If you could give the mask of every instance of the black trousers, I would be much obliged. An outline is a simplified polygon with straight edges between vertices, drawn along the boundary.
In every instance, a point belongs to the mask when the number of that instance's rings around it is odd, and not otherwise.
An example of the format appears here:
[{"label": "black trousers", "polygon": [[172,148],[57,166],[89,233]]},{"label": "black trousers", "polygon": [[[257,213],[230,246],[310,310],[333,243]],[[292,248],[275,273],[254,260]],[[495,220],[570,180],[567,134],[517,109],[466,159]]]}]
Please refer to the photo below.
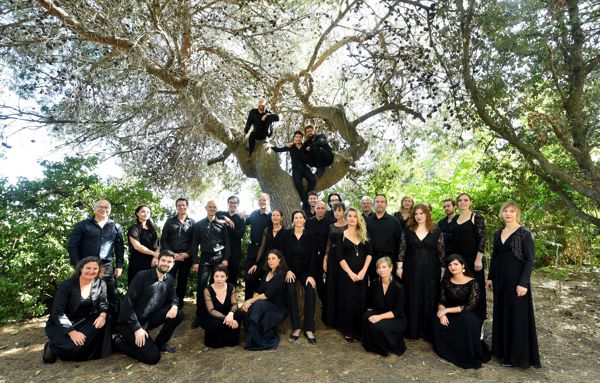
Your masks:
[{"label": "black trousers", "polygon": [[170,306],[161,309],[156,312],[148,319],[147,323],[141,324],[147,332],[162,325],[161,329],[155,340],[150,336],[146,339],[144,346],[138,347],[135,343],[135,332],[127,323],[120,323],[120,331],[122,339],[121,349],[123,353],[140,361],[147,364],[156,364],[160,361],[161,355],[160,350],[161,346],[167,343],[178,325],[183,321],[184,315],[183,311],[178,311],[176,318],[166,318],[166,314],[170,310]]},{"label": "black trousers", "polygon": [[[296,189],[299,195],[302,202],[302,206],[304,210],[310,209],[308,202],[308,192],[313,191],[316,183],[316,179],[314,175],[308,166],[305,165],[300,167],[296,167],[292,169],[292,176],[294,183]],[[303,183],[303,178],[307,180],[307,186],[305,190]]]},{"label": "black trousers", "polygon": [[332,151],[322,147],[318,147],[310,153],[312,153],[309,159],[309,165],[315,167],[319,168],[323,168],[329,166],[333,163],[333,159],[334,157]]},{"label": "black trousers", "polygon": [[323,263],[325,251],[323,250],[319,250],[317,258],[316,274],[315,279],[316,279],[317,293],[319,298],[321,302],[321,307],[325,307],[326,304],[327,292],[325,281],[326,274],[323,269]]},{"label": "black trousers", "polygon": [[292,322],[293,330],[301,329],[300,322],[300,316],[298,304],[298,299],[296,289],[296,283],[300,283],[304,290],[304,313],[303,330],[314,332],[316,327],[315,322],[316,290],[310,284],[306,285],[306,278],[301,278],[297,277],[296,282],[290,283],[286,283],[286,287],[288,300],[288,304]]},{"label": "black trousers", "polygon": [[179,308],[182,308],[184,304],[184,298],[186,294],[187,290],[187,285],[192,265],[192,258],[191,256],[182,261],[175,261],[173,266],[169,273],[175,278],[177,282],[176,287],[176,293],[179,300]]},{"label": "black trousers", "polygon": [[257,133],[257,132],[253,130],[250,134],[248,140],[248,144],[249,152],[251,155],[253,151],[256,144],[256,140],[265,140],[267,137],[267,135],[263,133]]},{"label": "black trousers", "polygon": [[[262,272],[263,264],[262,260],[257,267],[257,271],[251,275],[246,272],[253,266],[257,256],[257,254],[261,244],[260,242],[251,242],[248,247],[246,260],[245,265],[245,269],[246,273],[245,278],[245,301],[253,297],[254,293],[260,285],[260,278],[263,274],[256,274]],[[265,259],[263,254],[263,260]]]},{"label": "black trousers", "polygon": [[206,304],[204,298],[204,290],[212,279],[212,275],[217,264],[200,264],[199,269],[197,282],[196,297],[196,317],[201,318],[206,309]]},{"label": "black trousers", "polygon": [[114,270],[112,262],[108,262],[102,261],[104,269],[104,273],[103,280],[105,281],[107,289],[107,298],[109,305],[109,314],[111,319],[110,325],[116,330],[118,319],[120,303],[117,286],[117,282],[114,274]]},{"label": "black trousers", "polygon": [[231,246],[230,251],[230,257],[228,261],[228,269],[229,273],[228,282],[236,286],[239,275],[239,266],[241,258],[242,253],[241,244],[238,246],[237,244]]}]

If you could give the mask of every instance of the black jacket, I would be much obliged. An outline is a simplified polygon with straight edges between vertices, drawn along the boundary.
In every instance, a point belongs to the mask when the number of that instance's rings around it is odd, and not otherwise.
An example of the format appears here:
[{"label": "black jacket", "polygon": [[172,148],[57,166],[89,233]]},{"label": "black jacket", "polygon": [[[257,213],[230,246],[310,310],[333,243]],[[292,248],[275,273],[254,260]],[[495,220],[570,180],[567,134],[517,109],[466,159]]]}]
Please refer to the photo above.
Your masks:
[{"label": "black jacket", "polygon": [[194,220],[188,217],[182,222],[175,216],[167,219],[163,227],[161,241],[161,250],[170,250],[174,252],[186,252],[191,255],[191,248],[193,232],[192,228],[195,222]]},{"label": "black jacket", "polygon": [[124,264],[124,243],[122,226],[110,219],[109,219],[102,229],[92,217],[77,223],[68,240],[67,247],[72,265],[76,266],[80,260],[88,256],[95,256],[100,258],[103,262],[110,262],[116,257],[116,268],[123,268]]},{"label": "black jacket", "polygon": [[[221,253],[220,260],[229,260],[230,256],[230,251],[228,227],[224,220],[220,220],[215,217],[214,221],[209,221],[207,217],[195,223],[193,227],[193,236],[191,254],[194,264],[200,263],[198,255],[198,246],[200,246],[201,253]],[[210,263],[215,260],[202,260]]]},{"label": "black jacket", "polygon": [[[245,135],[249,131],[251,126],[255,127],[254,128],[255,134],[262,137],[270,137],[272,134],[272,123],[280,120],[279,119],[278,115],[266,109],[262,113],[257,110],[259,109],[255,108],[250,110],[246,123],[244,130]],[[262,116],[267,115],[266,121],[262,121]]]}]

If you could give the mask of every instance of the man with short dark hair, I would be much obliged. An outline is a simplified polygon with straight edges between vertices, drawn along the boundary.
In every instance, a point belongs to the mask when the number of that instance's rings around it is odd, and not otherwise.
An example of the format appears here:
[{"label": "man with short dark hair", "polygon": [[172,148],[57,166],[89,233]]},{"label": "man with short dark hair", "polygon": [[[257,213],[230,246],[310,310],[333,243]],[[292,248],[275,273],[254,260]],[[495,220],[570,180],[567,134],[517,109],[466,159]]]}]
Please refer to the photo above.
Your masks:
[{"label": "man with short dark hair", "polygon": [[445,255],[453,254],[453,230],[457,223],[455,218],[456,216],[455,212],[456,210],[456,200],[448,198],[443,200],[443,207],[446,217],[442,218],[438,223],[438,227],[444,234]]},{"label": "man with short dark hair", "polygon": [[[93,209],[94,216],[77,223],[68,239],[67,248],[71,262],[74,268],[84,257],[93,256],[101,258],[104,269],[103,277],[107,287],[107,296],[112,326],[115,331],[118,317],[119,301],[116,279],[121,276],[124,265],[124,243],[122,226],[110,219],[111,205],[109,201],[102,199],[96,202]],[[115,261],[115,267],[113,270],[113,257]]]},{"label": "man with short dark hair", "polygon": [[235,287],[239,274],[239,265],[242,254],[242,240],[245,234],[246,226],[246,222],[238,212],[239,199],[235,194],[227,198],[228,207],[228,211],[221,211],[217,212],[217,217],[221,217],[229,219],[232,223],[228,225],[228,229],[230,249],[230,258],[228,264],[228,274],[229,272],[228,282],[232,283]]},{"label": "man with short dark hair", "polygon": [[326,217],[326,206],[325,202],[318,200],[315,204],[315,215],[309,218],[306,222],[306,229],[312,233],[315,239],[317,252],[316,269],[316,275],[317,293],[324,307],[325,305],[326,292],[323,275],[325,273],[323,262],[326,249],[330,225],[336,221],[334,221]]},{"label": "man with short dark hair", "polygon": [[308,218],[316,216],[315,215],[315,207],[318,200],[318,196],[317,192],[311,190],[308,194],[308,200],[309,210],[305,212]]},{"label": "man with short dark hair", "polygon": [[254,293],[259,287],[260,281],[257,273],[248,274],[248,270],[254,266],[259,266],[256,260],[259,248],[260,248],[264,231],[267,226],[272,225],[270,208],[269,203],[270,196],[265,193],[260,193],[258,200],[258,209],[252,212],[246,219],[246,224],[250,226],[250,241],[247,250],[246,262],[245,267],[246,272],[245,281],[245,300],[251,299],[253,297]]},{"label": "man with short dark hair", "polygon": [[254,127],[248,138],[248,150],[250,156],[254,149],[256,140],[264,140],[272,135],[272,126],[273,122],[279,121],[278,115],[266,109],[267,102],[265,98],[259,98],[257,108],[251,109],[247,118],[244,130],[244,134],[247,134],[251,127]]},{"label": "man with short dark hair", "polygon": [[318,178],[322,176],[326,168],[332,164],[334,159],[334,155],[325,135],[321,134],[316,134],[316,128],[312,125],[307,125],[305,128],[306,139],[304,142],[305,150],[309,153],[308,160],[309,165],[317,168],[315,175]]},{"label": "man with short dark hair", "polygon": [[371,280],[377,279],[376,264],[378,259],[384,257],[390,257],[396,265],[398,258],[398,248],[402,227],[399,220],[386,212],[387,206],[387,199],[385,195],[381,194],[377,194],[374,200],[375,207],[375,211],[366,221],[368,234],[371,242],[373,252],[372,256],[372,260],[369,267],[369,273]]},{"label": "man with short dark hair", "polygon": [[336,203],[343,202],[340,194],[336,192],[333,192],[328,195],[327,201],[328,209],[326,213],[327,218],[331,220],[336,221],[334,214],[333,207]]},{"label": "man with short dark hair", "polygon": [[179,300],[179,309],[183,309],[185,293],[186,293],[188,280],[192,265],[191,248],[193,234],[192,229],[195,221],[187,215],[189,204],[188,200],[184,198],[177,198],[176,205],[177,215],[166,220],[162,230],[161,245],[161,249],[173,251],[175,255],[174,265],[169,272],[177,281],[176,293]]},{"label": "man with short dark hair", "polygon": [[[162,250],[158,259],[158,264],[155,269],[144,270],[137,273],[130,285],[122,306],[119,319],[120,335],[115,338],[116,347],[127,355],[147,364],[157,364],[161,357],[160,351],[174,353],[176,349],[167,344],[177,326],[183,321],[184,317],[183,311],[178,310],[178,299],[175,291],[174,278],[168,273],[174,262],[175,254],[167,250]],[[163,325],[155,340],[148,333],[148,331]]]}]

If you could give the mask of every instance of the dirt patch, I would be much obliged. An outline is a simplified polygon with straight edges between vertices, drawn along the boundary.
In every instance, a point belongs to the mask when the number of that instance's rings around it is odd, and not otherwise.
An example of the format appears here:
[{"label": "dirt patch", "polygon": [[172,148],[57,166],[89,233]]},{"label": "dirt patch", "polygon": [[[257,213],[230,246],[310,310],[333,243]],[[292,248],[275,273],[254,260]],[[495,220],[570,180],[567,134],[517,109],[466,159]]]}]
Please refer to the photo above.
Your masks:
[{"label": "dirt patch", "polygon": [[[581,276],[561,281],[554,280],[540,274],[535,274],[533,284],[539,342],[543,368],[526,370],[503,367],[494,359],[479,370],[463,370],[438,358],[428,343],[421,341],[407,341],[407,351],[402,357],[392,356],[386,358],[365,352],[359,343],[347,344],[338,332],[325,328],[320,322],[316,333],[319,343],[315,346],[309,345],[304,338],[299,344],[290,344],[285,333],[277,350],[258,352],[245,351],[241,346],[227,349],[206,349],[202,344],[203,331],[189,329],[194,307],[190,301],[185,304],[186,320],[176,331],[171,343],[177,347],[177,354],[165,354],[158,366],[146,366],[126,356],[114,354],[104,360],[85,362],[58,362],[53,365],[44,365],[41,360],[42,348],[46,340],[43,330],[46,318],[40,318],[0,328],[0,382],[107,382],[197,382],[210,381],[263,382],[392,382],[453,382],[458,380],[468,382],[600,382],[600,284]],[[491,328],[488,320],[486,335],[488,342]]]}]

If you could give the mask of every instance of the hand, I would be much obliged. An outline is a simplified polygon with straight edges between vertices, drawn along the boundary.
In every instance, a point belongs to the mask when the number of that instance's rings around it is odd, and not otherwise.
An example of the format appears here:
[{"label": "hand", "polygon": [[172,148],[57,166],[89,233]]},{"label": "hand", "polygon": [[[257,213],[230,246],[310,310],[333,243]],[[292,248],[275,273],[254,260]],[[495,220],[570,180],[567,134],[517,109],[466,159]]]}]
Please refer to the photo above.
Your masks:
[{"label": "hand", "polygon": [[380,321],[381,319],[382,318],[378,315],[372,315],[368,317],[368,320],[372,323],[376,323]]},{"label": "hand", "polygon": [[528,291],[528,289],[517,284],[516,291],[518,297],[522,297],[526,295]]},{"label": "hand", "polygon": [[252,304],[253,303],[251,299],[246,301],[245,301],[241,308],[243,312],[248,312],[249,309]]},{"label": "hand", "polygon": [[121,268],[115,268],[114,273],[115,278],[119,278],[121,276],[123,269]]},{"label": "hand", "polygon": [[493,290],[493,284],[492,280],[487,280],[487,289],[491,291]]},{"label": "hand", "polygon": [[358,281],[358,277],[355,273],[351,272],[350,273],[349,271],[348,276],[353,282],[357,282]]},{"label": "hand", "polygon": [[231,312],[230,311],[224,319],[222,323],[230,327],[232,327],[232,322],[236,321],[233,318],[233,313]]},{"label": "hand", "polygon": [[151,261],[151,267],[156,267],[158,264],[158,259],[154,257],[153,257]]},{"label": "hand", "polygon": [[97,329],[99,329],[103,327],[106,323],[106,315],[105,313],[101,313],[96,319],[93,323],[94,327]]},{"label": "hand", "polygon": [[239,328],[239,323],[235,320],[233,320],[230,326],[232,329],[236,329]]},{"label": "hand", "polygon": [[261,116],[261,121],[266,121],[266,120],[268,116],[266,113],[262,118]]},{"label": "hand", "polygon": [[228,265],[228,260],[224,260],[220,263],[224,266],[227,267]]},{"label": "hand", "polygon": [[357,280],[360,281],[364,280],[364,278],[366,274],[366,270],[362,270],[358,273],[357,278]]},{"label": "hand", "polygon": [[246,214],[246,213],[244,210],[243,212],[239,212],[237,213],[239,217],[243,220],[245,220]]},{"label": "hand", "polygon": [[311,147],[309,146],[307,146],[306,149],[306,151],[311,151]]},{"label": "hand", "polygon": [[142,328],[141,328],[135,331],[135,342],[136,346],[140,347],[140,348],[144,346],[145,344],[146,338],[148,337],[148,333]]},{"label": "hand", "polygon": [[323,270],[326,274],[327,270],[327,256],[324,257],[322,268],[323,266]]},{"label": "hand", "polygon": [[195,272],[198,272],[199,270],[199,264],[194,264],[192,267]]},{"label": "hand", "polygon": [[171,307],[171,309],[167,312],[166,317],[172,319],[176,317],[178,312],[178,306],[175,305]]},{"label": "hand", "polygon": [[234,227],[235,229],[235,223],[229,218],[225,216],[222,217],[223,219],[229,227],[233,229]]},{"label": "hand", "polygon": [[316,287],[316,282],[314,278],[312,277],[308,277],[306,281],[306,286],[308,286],[310,284],[313,288],[314,290]]},{"label": "hand", "polygon": [[248,270],[248,274],[253,274],[257,269],[257,265],[254,265]]},{"label": "hand", "polygon": [[291,143],[287,143],[285,146],[288,148],[291,148],[292,144]]},{"label": "hand", "polygon": [[438,310],[436,315],[438,318],[442,318],[441,317],[446,315],[447,311],[446,308],[441,308],[439,309]]},{"label": "hand", "polygon": [[74,330],[68,333],[69,336],[75,345],[79,347],[83,346],[85,344],[86,336],[82,333],[78,331]]},{"label": "hand", "polygon": [[483,268],[482,257],[483,259],[483,253],[479,252],[478,251],[474,264],[474,270],[477,272],[481,271]]},{"label": "hand", "polygon": [[396,275],[397,275],[399,279],[402,279],[403,273],[403,269],[401,268],[397,268],[396,271]]},{"label": "hand", "polygon": [[449,325],[449,321],[446,315],[444,315],[440,317],[440,323],[445,326],[448,326]]},{"label": "hand", "polygon": [[294,273],[291,270],[287,272],[285,280],[286,282],[291,283],[296,281],[296,277]]}]

